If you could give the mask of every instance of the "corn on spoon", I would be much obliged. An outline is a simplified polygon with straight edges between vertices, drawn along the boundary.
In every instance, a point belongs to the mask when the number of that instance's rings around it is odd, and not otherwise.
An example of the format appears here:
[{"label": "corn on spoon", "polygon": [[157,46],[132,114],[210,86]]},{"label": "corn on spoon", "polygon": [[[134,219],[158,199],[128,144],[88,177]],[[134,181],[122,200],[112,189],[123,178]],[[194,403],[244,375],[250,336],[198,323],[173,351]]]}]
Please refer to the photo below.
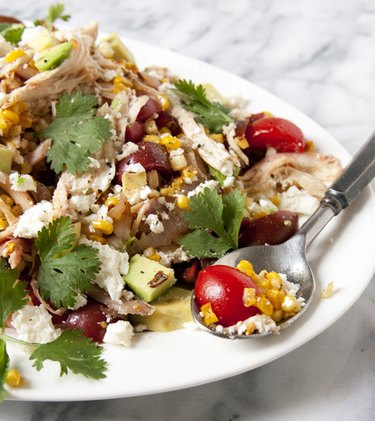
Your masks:
[{"label": "corn on spoon", "polygon": [[[312,300],[315,289],[315,280],[314,275],[306,259],[306,249],[331,219],[352,203],[375,176],[375,132],[353,159],[342,174],[326,192],[318,208],[293,237],[282,244],[270,246],[252,246],[239,249],[232,252],[220,259],[214,264],[226,265],[235,267],[241,259],[251,261],[256,273],[264,269],[286,274],[289,281],[299,285],[298,297],[304,297],[305,304],[297,314],[289,319],[279,324],[280,329],[287,328],[305,312]],[[200,314],[200,310],[193,291],[191,303],[191,307],[193,318],[201,328],[210,333],[220,337],[233,339],[240,338],[256,338],[265,336],[270,333],[257,333],[249,335],[230,334],[216,330],[214,325],[207,326]]]}]

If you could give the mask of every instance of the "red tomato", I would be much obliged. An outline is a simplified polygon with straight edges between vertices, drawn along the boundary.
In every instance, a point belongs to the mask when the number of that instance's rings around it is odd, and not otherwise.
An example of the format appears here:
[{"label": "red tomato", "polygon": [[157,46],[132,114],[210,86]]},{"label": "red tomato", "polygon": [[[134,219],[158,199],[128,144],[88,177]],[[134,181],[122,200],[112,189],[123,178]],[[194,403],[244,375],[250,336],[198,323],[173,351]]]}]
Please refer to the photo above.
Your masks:
[{"label": "red tomato", "polygon": [[304,152],[306,148],[306,141],[302,131],[295,124],[288,120],[282,118],[272,117],[265,118],[262,118],[252,122],[246,127],[245,136],[251,149],[265,149],[268,147],[273,147],[279,152]]},{"label": "red tomato", "polygon": [[219,320],[218,323],[226,327],[248,318],[261,312],[255,306],[245,307],[243,301],[244,288],[254,288],[259,292],[254,281],[249,277],[235,268],[223,265],[214,265],[200,271],[195,286],[195,295],[200,306],[210,302],[213,311]]}]

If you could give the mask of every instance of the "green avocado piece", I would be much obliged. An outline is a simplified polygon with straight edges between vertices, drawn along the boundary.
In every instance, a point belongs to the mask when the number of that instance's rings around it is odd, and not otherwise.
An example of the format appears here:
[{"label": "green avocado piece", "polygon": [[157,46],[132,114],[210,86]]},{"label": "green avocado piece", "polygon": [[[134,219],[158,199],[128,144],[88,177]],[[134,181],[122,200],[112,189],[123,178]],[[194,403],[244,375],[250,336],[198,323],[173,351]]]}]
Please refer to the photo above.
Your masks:
[{"label": "green avocado piece", "polygon": [[122,59],[127,61],[133,64],[135,64],[135,60],[133,55],[129,49],[125,46],[118,36],[118,35],[113,33],[104,38],[103,41],[109,43],[114,52],[114,54],[113,58],[117,60],[121,60]]},{"label": "green avocado piece", "polygon": [[8,174],[10,173],[12,165],[12,161],[14,153],[13,151],[2,145],[0,145],[0,171],[2,171]]},{"label": "green avocado piece", "polygon": [[175,283],[174,270],[166,267],[157,262],[137,254],[132,257],[129,264],[129,272],[123,277],[128,287],[136,294],[147,302],[153,301],[171,287]]},{"label": "green avocado piece", "polygon": [[190,307],[191,291],[181,288],[173,286],[167,291],[156,299],[152,304],[155,310],[153,314],[149,316],[134,315],[130,318],[134,323],[138,323],[146,325],[148,330],[158,332],[166,332],[183,328],[184,323],[193,321]]},{"label": "green avocado piece", "polygon": [[59,66],[65,59],[69,57],[71,50],[73,46],[72,42],[65,42],[55,46],[42,51],[39,56],[39,58],[35,61],[35,65],[37,69],[41,72],[51,70]]}]

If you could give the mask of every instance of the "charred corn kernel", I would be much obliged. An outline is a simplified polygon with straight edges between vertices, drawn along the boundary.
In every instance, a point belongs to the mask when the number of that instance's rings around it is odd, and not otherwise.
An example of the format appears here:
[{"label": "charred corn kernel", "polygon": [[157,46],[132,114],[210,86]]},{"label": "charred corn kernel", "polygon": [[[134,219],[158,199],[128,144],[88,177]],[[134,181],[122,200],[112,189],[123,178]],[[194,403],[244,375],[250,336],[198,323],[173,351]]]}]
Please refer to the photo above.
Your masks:
[{"label": "charred corn kernel", "polygon": [[23,378],[19,371],[15,369],[12,369],[8,371],[6,375],[6,382],[8,386],[13,387],[18,387],[22,386],[23,382]]},{"label": "charred corn kernel", "polygon": [[220,134],[212,134],[211,133],[210,138],[219,143],[224,143],[224,138],[223,134],[219,133]]},{"label": "charred corn kernel", "polygon": [[266,278],[261,278],[257,284],[257,285],[263,295],[270,287],[270,281]]},{"label": "charred corn kernel", "polygon": [[5,57],[5,61],[9,63],[13,62],[19,58],[24,56],[25,54],[25,52],[24,51],[20,49],[16,49],[8,53]]},{"label": "charred corn kernel", "polygon": [[31,172],[32,168],[31,164],[27,161],[24,161],[21,165],[21,169],[20,169],[22,174],[29,174]]},{"label": "charred corn kernel", "polygon": [[309,140],[306,143],[306,152],[314,152],[315,150],[315,145],[313,141]]},{"label": "charred corn kernel", "polygon": [[236,143],[239,148],[243,149],[247,149],[249,146],[249,144],[246,138],[244,137],[236,137],[235,140]]},{"label": "charred corn kernel", "polygon": [[174,191],[179,190],[182,186],[184,182],[183,178],[179,177],[175,179],[174,179],[172,183],[171,182],[171,186]]},{"label": "charred corn kernel", "polygon": [[181,141],[177,138],[173,136],[165,135],[161,138],[161,139],[160,143],[166,147],[169,151],[179,149],[181,146]]},{"label": "charred corn kernel", "polygon": [[11,109],[15,112],[19,114],[20,114],[28,110],[28,107],[26,103],[22,101],[20,101],[11,106]]},{"label": "charred corn kernel", "polygon": [[286,294],[284,290],[280,290],[275,288],[270,288],[266,291],[265,295],[271,302],[275,310],[277,310],[281,309],[282,304],[284,301]]},{"label": "charred corn kernel", "polygon": [[8,195],[4,193],[0,195],[1,198],[7,206],[12,207],[14,204],[14,202],[12,198]]},{"label": "charred corn kernel", "polygon": [[211,303],[207,303],[202,306],[201,307],[201,312],[202,312],[205,324],[208,325],[215,323],[219,320],[218,319],[212,308]]},{"label": "charred corn kernel", "polygon": [[154,135],[148,134],[150,135],[146,135],[143,137],[143,141],[156,143],[160,143],[160,137],[156,135]]},{"label": "charred corn kernel", "polygon": [[120,75],[117,75],[113,80],[113,85],[112,92],[116,94],[124,90],[128,87],[132,87],[132,83]]},{"label": "charred corn kernel", "polygon": [[190,167],[188,167],[183,169],[181,175],[183,179],[194,179],[196,177],[197,173],[197,172],[194,168]]},{"label": "charred corn kernel", "polygon": [[274,205],[278,207],[280,204],[280,197],[278,196],[273,196],[269,197],[269,199]]},{"label": "charred corn kernel", "polygon": [[21,115],[20,118],[20,123],[23,128],[30,128],[32,125],[33,121],[32,117],[23,115]]},{"label": "charred corn kernel", "polygon": [[164,94],[161,94],[157,97],[164,111],[168,109],[170,105],[170,102],[168,96]]},{"label": "charred corn kernel", "polygon": [[284,319],[284,314],[282,310],[280,309],[277,310],[274,310],[272,314],[271,313],[271,318],[277,323]]},{"label": "charred corn kernel", "polygon": [[257,298],[255,306],[264,314],[270,317],[273,312],[273,306],[270,300],[268,299],[263,295]]},{"label": "charred corn kernel", "polygon": [[288,313],[296,313],[301,310],[301,306],[296,297],[290,294],[287,294],[284,299],[282,304],[281,307],[282,310]]},{"label": "charred corn kernel", "polygon": [[244,288],[242,300],[245,307],[249,307],[255,305],[257,300],[256,296],[256,292],[255,288]]},{"label": "charred corn kernel", "polygon": [[108,243],[107,242],[102,236],[95,234],[90,234],[89,237],[90,240],[98,242],[104,245]]},{"label": "charred corn kernel", "polygon": [[255,328],[255,324],[251,322],[249,323],[247,323],[246,329],[246,333],[247,335],[251,335],[254,332]]},{"label": "charred corn kernel", "polygon": [[105,205],[109,208],[111,208],[119,204],[119,197],[117,196],[109,196],[105,201]]},{"label": "charred corn kernel", "polygon": [[257,279],[257,276],[254,270],[252,263],[246,260],[241,260],[238,264],[236,268],[243,273],[252,278],[255,280]]},{"label": "charred corn kernel", "polygon": [[3,109],[3,116],[8,120],[14,125],[16,125],[19,123],[20,119],[19,115],[15,112],[9,109],[5,109],[4,111]]},{"label": "charred corn kernel", "polygon": [[144,127],[145,132],[150,135],[156,135],[158,132],[158,128],[156,124],[155,120],[149,120],[145,122]]},{"label": "charred corn kernel", "polygon": [[159,130],[161,134],[167,134],[165,133],[171,134],[171,130],[167,127],[163,127]]},{"label": "charred corn kernel", "polygon": [[0,220],[0,231],[2,231],[6,229],[9,225],[7,219],[3,217],[1,217]]},{"label": "charred corn kernel", "polygon": [[21,206],[17,204],[17,205],[12,206],[11,210],[14,216],[19,217],[23,212]]},{"label": "charred corn kernel", "polygon": [[113,232],[113,223],[105,220],[93,220],[92,223],[92,227],[97,230],[98,230],[107,235],[111,235]]},{"label": "charred corn kernel", "polygon": [[282,280],[280,276],[277,272],[273,271],[272,271],[270,272],[269,272],[265,275],[266,277],[270,282],[270,284],[273,288],[280,289],[282,284]]},{"label": "charred corn kernel", "polygon": [[168,188],[161,188],[160,190],[160,194],[163,196],[172,196],[174,193],[174,189],[170,187],[166,187]]},{"label": "charred corn kernel", "polygon": [[177,200],[177,204],[179,208],[184,210],[189,208],[190,199],[186,196],[180,195],[182,196],[178,196]]}]

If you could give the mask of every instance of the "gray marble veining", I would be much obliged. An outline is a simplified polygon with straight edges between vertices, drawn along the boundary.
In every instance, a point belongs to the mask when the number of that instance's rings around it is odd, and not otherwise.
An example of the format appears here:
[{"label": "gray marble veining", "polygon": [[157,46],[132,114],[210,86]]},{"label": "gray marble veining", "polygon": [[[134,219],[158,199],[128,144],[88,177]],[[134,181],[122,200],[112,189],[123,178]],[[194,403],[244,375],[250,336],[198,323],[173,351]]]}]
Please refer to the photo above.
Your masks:
[{"label": "gray marble veining", "polygon": [[[99,20],[102,31],[120,32],[126,36],[174,50],[206,61],[246,78],[278,95],[306,113],[333,134],[353,154],[374,129],[375,93],[375,2],[371,0],[290,0],[281,2],[276,0],[251,1],[243,0],[126,0],[91,0],[71,1],[65,3],[75,26],[95,19]],[[34,403],[6,402],[0,408],[0,419],[6,421],[41,420],[147,420],[160,421],[168,419],[217,421],[252,420],[373,420],[375,411],[375,283],[373,282],[349,312],[324,333],[299,349],[272,363],[242,375],[208,385],[180,391],[144,397],[85,403]],[[30,20],[44,15],[51,0],[13,1],[0,0],[1,12]],[[375,250],[363,250],[373,254]]]}]

